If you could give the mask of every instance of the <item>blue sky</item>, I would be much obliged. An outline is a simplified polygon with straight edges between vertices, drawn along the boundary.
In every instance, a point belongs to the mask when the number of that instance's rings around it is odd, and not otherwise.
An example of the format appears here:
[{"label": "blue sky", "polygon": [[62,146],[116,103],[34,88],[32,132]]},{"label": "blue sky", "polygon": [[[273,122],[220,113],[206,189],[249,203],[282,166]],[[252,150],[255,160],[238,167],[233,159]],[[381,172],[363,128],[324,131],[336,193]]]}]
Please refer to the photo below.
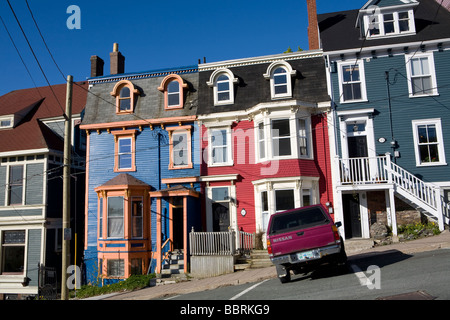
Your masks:
[{"label": "blue sky", "polygon": [[[210,62],[282,53],[289,47],[296,51],[298,46],[308,50],[306,0],[224,0],[220,1],[212,0],[131,1],[41,0],[28,0],[32,13],[53,56],[64,76],[60,73],[51,58],[32,19],[25,0],[9,0],[48,80],[51,85],[64,83],[67,75],[73,75],[75,81],[83,81],[90,76],[90,57],[98,54],[105,62],[105,74],[109,74],[109,55],[115,42],[119,43],[119,49],[126,58],[125,72],[135,72],[194,65],[204,57]],[[0,96],[14,90],[48,85],[20,29],[6,0],[0,2],[0,15],[9,31],[24,61],[22,62],[3,25],[0,21]],[[347,0],[333,1],[317,0],[317,13],[324,13],[361,8],[366,0]],[[69,29],[66,22],[70,16],[66,9],[71,5],[77,5],[81,11],[81,29]]]}]

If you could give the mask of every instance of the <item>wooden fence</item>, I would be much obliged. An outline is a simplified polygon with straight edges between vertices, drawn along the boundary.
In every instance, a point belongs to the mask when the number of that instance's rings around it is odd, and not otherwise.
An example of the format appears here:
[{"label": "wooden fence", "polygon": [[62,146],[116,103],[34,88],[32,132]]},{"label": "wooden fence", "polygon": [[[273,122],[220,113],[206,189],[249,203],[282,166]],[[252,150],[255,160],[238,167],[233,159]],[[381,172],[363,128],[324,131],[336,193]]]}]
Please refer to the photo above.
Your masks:
[{"label": "wooden fence", "polygon": [[248,252],[254,249],[254,234],[238,231],[236,237],[236,232],[232,230],[224,232],[196,232],[192,231],[189,235],[190,239],[190,256],[203,256],[226,255],[234,255],[237,253]]}]

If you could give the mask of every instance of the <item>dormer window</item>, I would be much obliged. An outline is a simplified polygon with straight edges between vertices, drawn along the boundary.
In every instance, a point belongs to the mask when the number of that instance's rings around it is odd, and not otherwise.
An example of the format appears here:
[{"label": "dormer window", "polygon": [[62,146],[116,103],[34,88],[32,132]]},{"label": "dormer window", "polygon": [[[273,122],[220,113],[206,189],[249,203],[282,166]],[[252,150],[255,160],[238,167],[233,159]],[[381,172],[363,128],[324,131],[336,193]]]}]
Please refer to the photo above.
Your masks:
[{"label": "dormer window", "polygon": [[270,81],[271,95],[272,99],[284,98],[288,98],[292,97],[292,79],[296,74],[296,70],[293,70],[290,64],[281,60],[280,62],[274,62],[268,67],[267,71],[263,76]]},{"label": "dormer window", "polygon": [[0,129],[5,129],[12,128],[13,126],[13,117],[1,117],[0,120]]},{"label": "dormer window", "polygon": [[233,104],[234,102],[234,87],[238,82],[238,78],[235,78],[234,74],[228,69],[218,69],[212,73],[210,79],[207,83],[208,86],[213,87],[214,95],[214,106],[220,105]]},{"label": "dormer window", "polygon": [[161,84],[158,88],[158,90],[164,93],[164,102],[166,110],[177,109],[182,109],[184,106],[184,89],[188,89],[188,86],[180,76],[176,74],[171,74],[164,78]]},{"label": "dormer window", "polygon": [[402,11],[394,11],[388,9],[384,9],[377,8],[374,12],[364,16],[364,28],[367,39],[372,39],[384,37],[415,34],[414,14],[413,9]]},{"label": "dormer window", "polygon": [[140,93],[129,80],[122,80],[117,83],[111,93],[116,99],[116,114],[128,114],[134,112],[135,103],[136,99],[135,100],[136,95]]}]

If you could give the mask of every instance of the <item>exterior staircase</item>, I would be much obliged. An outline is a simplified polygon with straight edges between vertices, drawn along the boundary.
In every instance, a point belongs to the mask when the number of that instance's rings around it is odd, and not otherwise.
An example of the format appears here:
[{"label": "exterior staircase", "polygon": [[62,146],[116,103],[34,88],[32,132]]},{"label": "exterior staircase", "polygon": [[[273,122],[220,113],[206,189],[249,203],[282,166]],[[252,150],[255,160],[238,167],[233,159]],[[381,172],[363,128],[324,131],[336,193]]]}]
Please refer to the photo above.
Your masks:
[{"label": "exterior staircase", "polygon": [[384,184],[392,185],[394,191],[397,196],[420,211],[431,219],[437,222],[441,231],[444,231],[444,217],[449,218],[450,205],[443,200],[438,186],[423,181],[401,167],[391,161],[391,156],[388,152],[386,155],[373,158],[356,158],[342,159],[338,158],[338,162],[340,185],[352,187],[357,186],[380,186]]},{"label": "exterior staircase", "polygon": [[183,275],[185,274],[184,269],[184,258],[183,251],[181,250],[175,250],[175,251],[168,253],[167,257],[164,261],[161,272],[162,277],[163,276],[167,276],[171,277],[177,275]]}]

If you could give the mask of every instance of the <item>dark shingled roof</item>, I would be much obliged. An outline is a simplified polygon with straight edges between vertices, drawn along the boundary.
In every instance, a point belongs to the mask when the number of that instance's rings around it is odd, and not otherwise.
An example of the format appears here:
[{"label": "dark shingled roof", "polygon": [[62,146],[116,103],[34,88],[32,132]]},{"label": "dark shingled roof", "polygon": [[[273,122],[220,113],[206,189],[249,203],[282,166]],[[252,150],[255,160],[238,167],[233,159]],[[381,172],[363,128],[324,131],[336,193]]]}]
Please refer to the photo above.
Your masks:
[{"label": "dark shingled roof", "polygon": [[359,10],[354,10],[330,13],[322,14],[318,15],[320,34],[324,52],[360,48],[364,48],[385,45],[390,45],[448,38],[450,38],[450,12],[434,0],[421,0],[415,12],[416,35],[404,36],[364,41],[360,35],[360,29],[355,27]]},{"label": "dark shingled roof", "polygon": [[124,186],[122,185],[131,186],[139,186],[148,187],[148,184],[140,180],[129,174],[125,173],[122,173],[108,181],[101,186],[102,187],[115,186]]}]

